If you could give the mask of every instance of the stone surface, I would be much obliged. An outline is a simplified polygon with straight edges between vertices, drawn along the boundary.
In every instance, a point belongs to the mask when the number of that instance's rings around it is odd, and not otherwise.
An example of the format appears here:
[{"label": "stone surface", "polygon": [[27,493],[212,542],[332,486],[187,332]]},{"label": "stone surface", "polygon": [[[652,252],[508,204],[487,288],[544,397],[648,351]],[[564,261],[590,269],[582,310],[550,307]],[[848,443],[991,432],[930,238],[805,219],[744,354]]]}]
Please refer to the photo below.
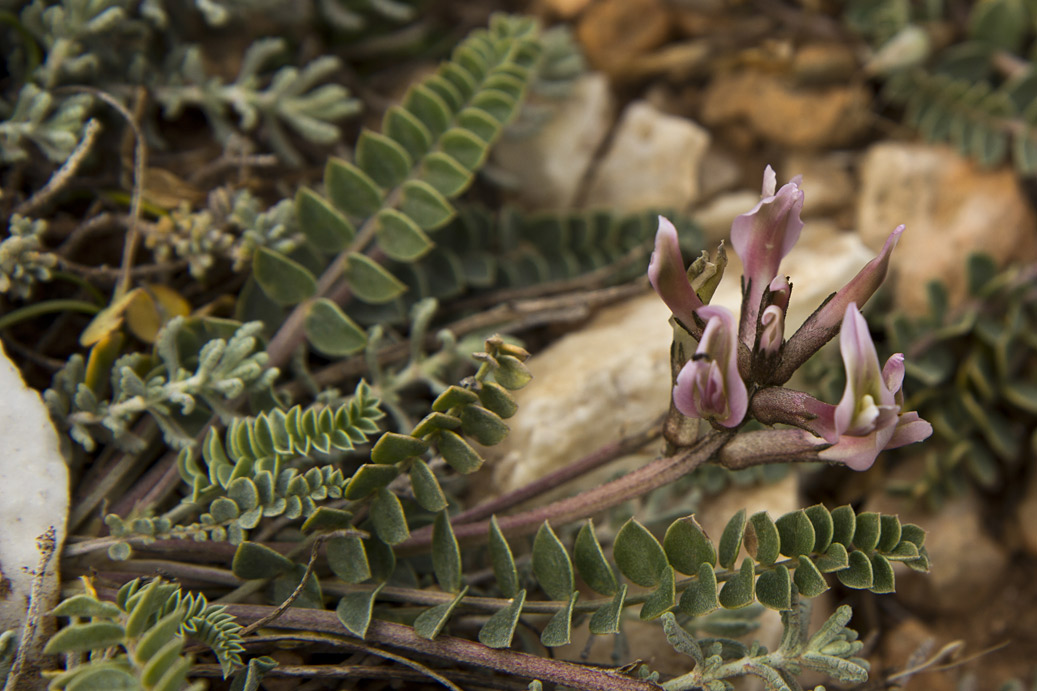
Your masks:
[{"label": "stone surface", "polygon": [[538,103],[554,108],[550,119],[531,136],[504,136],[493,150],[494,162],[512,176],[516,192],[514,201],[531,210],[559,210],[571,207],[587,169],[612,123],[614,104],[607,78],[602,73],[589,73],[576,80],[567,99],[556,104]]},{"label": "stone surface", "polygon": [[[53,527],[58,551],[64,539],[69,500],[67,467],[59,447],[58,436],[39,393],[25,385],[18,370],[0,349],[0,440],[0,486],[5,491],[0,506],[0,595],[0,631],[20,628],[25,618],[35,570],[41,562],[36,540]],[[40,612],[46,612],[56,604],[60,594],[56,554],[44,576]]]},{"label": "stone surface", "polygon": [[971,252],[982,251],[992,255],[999,265],[1037,259],[1037,224],[1033,211],[1019,187],[1015,174],[1009,169],[986,171],[959,156],[948,147],[911,143],[888,142],[873,145],[862,158],[858,227],[865,244],[877,250],[894,227],[902,223],[907,226],[891,262],[897,307],[916,314],[927,311],[926,284],[936,278],[947,281],[952,304],[959,303],[965,295],[964,271],[966,258]]},{"label": "stone surface", "polygon": [[611,146],[598,166],[590,185],[586,202],[587,207],[605,207],[622,211],[634,211],[649,208],[684,210],[698,198],[701,162],[709,143],[709,133],[690,120],[665,114],[646,102],[638,101],[627,106],[618,124]]},{"label": "stone surface", "polygon": [[838,213],[853,207],[857,190],[857,184],[854,173],[856,157],[848,153],[837,152],[817,155],[812,154],[794,153],[787,156],[781,168],[783,174],[788,176],[803,175],[804,205],[802,215],[805,219]]},{"label": "stone surface", "polygon": [[760,138],[776,144],[803,149],[846,146],[861,138],[869,126],[871,94],[865,86],[857,84],[834,85],[822,88],[796,88],[779,75],[752,70],[719,76],[706,88],[701,116],[705,125],[738,129],[747,127]]},{"label": "stone surface", "polygon": [[576,35],[590,64],[595,68],[611,74],[622,72],[629,61],[662,45],[670,37],[672,20],[671,10],[663,0],[601,0],[590,5],[580,17],[576,30]]},{"label": "stone surface", "polygon": [[591,0],[542,0],[542,4],[550,11],[561,18],[570,19],[576,16],[590,4]]},{"label": "stone surface", "polygon": [[722,239],[729,245],[730,231],[733,220],[738,216],[751,210],[760,199],[760,190],[739,190],[722,194],[697,208],[692,215],[693,220],[702,228],[708,247],[712,248]]},{"label": "stone surface", "polygon": [[964,495],[949,501],[935,514],[913,507],[907,500],[895,498],[881,492],[871,492],[865,510],[898,515],[902,523],[915,523],[928,530],[925,544],[933,568],[927,575],[914,572],[899,564],[895,565],[898,599],[915,612],[937,614],[968,614],[976,612],[977,603],[996,596],[1002,585],[1010,563],[1005,548],[983,527],[980,502],[972,495]]}]

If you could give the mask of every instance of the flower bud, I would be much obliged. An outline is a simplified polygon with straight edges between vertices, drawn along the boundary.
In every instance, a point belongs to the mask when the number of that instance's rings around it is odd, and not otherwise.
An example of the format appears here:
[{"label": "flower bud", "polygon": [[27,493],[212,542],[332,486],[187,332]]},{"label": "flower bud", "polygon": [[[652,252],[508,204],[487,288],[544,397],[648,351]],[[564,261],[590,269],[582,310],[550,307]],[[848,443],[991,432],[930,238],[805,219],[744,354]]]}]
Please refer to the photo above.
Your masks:
[{"label": "flower bud", "polygon": [[674,404],[684,416],[710,419],[725,427],[735,427],[744,419],[748,405],[748,394],[746,386],[738,372],[737,359],[738,342],[734,318],[731,312],[724,307],[709,305],[697,309],[698,315],[707,322],[696,352],[678,374],[673,392]]}]

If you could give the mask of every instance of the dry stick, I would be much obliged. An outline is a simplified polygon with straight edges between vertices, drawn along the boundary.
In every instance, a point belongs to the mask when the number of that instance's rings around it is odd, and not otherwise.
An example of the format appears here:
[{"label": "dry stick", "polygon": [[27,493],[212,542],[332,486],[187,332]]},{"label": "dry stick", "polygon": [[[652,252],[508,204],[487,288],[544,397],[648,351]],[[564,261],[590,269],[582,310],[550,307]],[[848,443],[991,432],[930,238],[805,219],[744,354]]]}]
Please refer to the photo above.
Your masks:
[{"label": "dry stick", "polygon": [[28,199],[16,207],[14,212],[23,215],[28,215],[51,200],[75,174],[92,145],[101,130],[101,124],[95,119],[91,118],[86,124],[82,139],[60,168],[53,174],[45,185]]},{"label": "dry stick", "polygon": [[321,547],[324,541],[324,537],[319,537],[312,543],[310,557],[304,574],[298,585],[284,602],[268,615],[243,628],[239,633],[243,637],[279,618],[294,602],[302,593],[309,578],[313,572],[315,563]]},{"label": "dry stick", "polygon": [[637,450],[661,436],[662,432],[662,416],[645,429],[605,445],[588,455],[524,486],[452,516],[451,522],[453,526],[480,520],[501,512],[537,496],[548,490],[556,488],[569,481]]},{"label": "dry stick", "polygon": [[[733,430],[711,432],[697,441],[690,449],[677,455],[658,459],[622,477],[577,495],[547,505],[499,519],[498,524],[505,536],[518,536],[534,533],[545,520],[561,524],[585,518],[670,483],[690,472],[717,453],[734,435]],[[474,523],[465,523],[454,528],[455,536],[460,543],[468,545],[481,543],[489,538],[489,522],[484,520]],[[432,531],[430,526],[411,533],[410,538],[395,547],[396,554],[404,555],[427,551],[431,547]]]},{"label": "dry stick", "polygon": [[[504,649],[493,649],[478,643],[442,634],[432,641],[419,637],[412,627],[380,620],[371,620],[363,641],[409,651],[459,663],[481,667],[524,678],[562,684],[574,689],[588,691],[658,691],[658,686],[651,682],[634,679],[606,669],[597,669],[572,663]],[[344,629],[336,614],[332,611],[294,608],[285,613],[277,622],[279,628],[344,635]],[[267,606],[230,604],[226,606],[226,611],[241,620],[252,621],[266,615],[272,608]],[[356,640],[347,638],[348,643]]]},{"label": "dry stick", "polygon": [[39,639],[42,633],[39,625],[42,614],[41,600],[48,567],[56,551],[56,529],[52,525],[46,532],[37,538],[37,548],[40,553],[40,558],[31,585],[28,610],[23,625],[17,652],[4,687],[4,691],[32,691],[39,688],[39,668],[37,660],[40,656],[43,645]]},{"label": "dry stick", "polygon": [[[265,674],[264,678],[280,677],[302,679],[326,679],[345,680],[374,679],[394,681],[426,681],[429,677],[425,673],[410,669],[400,669],[392,666],[380,665],[286,665],[280,664]],[[487,688],[503,691],[527,691],[527,684],[518,682],[509,682],[489,677],[485,673],[452,670],[444,672],[443,676],[459,684],[464,684],[465,689]],[[222,666],[216,664],[199,664],[191,667],[190,676],[217,678],[223,676]],[[270,636],[271,641],[283,641],[286,637]],[[251,639],[245,643],[252,643],[257,639]]]}]

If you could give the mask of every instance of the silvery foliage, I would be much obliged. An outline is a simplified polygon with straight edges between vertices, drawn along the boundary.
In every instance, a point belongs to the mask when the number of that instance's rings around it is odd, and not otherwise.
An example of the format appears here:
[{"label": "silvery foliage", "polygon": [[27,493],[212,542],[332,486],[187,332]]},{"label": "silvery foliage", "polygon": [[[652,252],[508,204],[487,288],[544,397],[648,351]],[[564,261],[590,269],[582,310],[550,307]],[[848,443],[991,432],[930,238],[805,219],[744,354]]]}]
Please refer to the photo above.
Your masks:
[{"label": "silvery foliage", "polygon": [[51,270],[57,262],[57,256],[44,250],[40,237],[46,229],[46,221],[29,218],[15,214],[10,219],[7,236],[0,243],[0,293],[7,294],[24,300],[29,298],[36,283],[49,281],[51,277]]}]

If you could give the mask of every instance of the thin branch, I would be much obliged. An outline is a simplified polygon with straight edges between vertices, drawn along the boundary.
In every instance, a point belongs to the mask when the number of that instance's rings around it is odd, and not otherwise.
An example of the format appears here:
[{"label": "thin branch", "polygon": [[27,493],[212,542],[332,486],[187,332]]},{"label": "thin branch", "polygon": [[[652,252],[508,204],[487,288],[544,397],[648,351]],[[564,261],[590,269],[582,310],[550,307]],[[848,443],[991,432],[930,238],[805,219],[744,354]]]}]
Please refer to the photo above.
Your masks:
[{"label": "thin branch", "polygon": [[15,214],[27,215],[49,202],[65,185],[75,174],[101,130],[101,124],[95,119],[91,118],[86,124],[81,141],[58,170],[53,174],[45,185],[28,199],[15,208]]},{"label": "thin branch", "polygon": [[267,616],[252,623],[241,630],[239,634],[243,637],[251,633],[262,626],[265,626],[280,617],[291,606],[304,590],[308,580],[313,573],[316,560],[324,541],[323,537],[318,537],[312,544],[309,560],[305,571],[300,582],[286,600]]}]

